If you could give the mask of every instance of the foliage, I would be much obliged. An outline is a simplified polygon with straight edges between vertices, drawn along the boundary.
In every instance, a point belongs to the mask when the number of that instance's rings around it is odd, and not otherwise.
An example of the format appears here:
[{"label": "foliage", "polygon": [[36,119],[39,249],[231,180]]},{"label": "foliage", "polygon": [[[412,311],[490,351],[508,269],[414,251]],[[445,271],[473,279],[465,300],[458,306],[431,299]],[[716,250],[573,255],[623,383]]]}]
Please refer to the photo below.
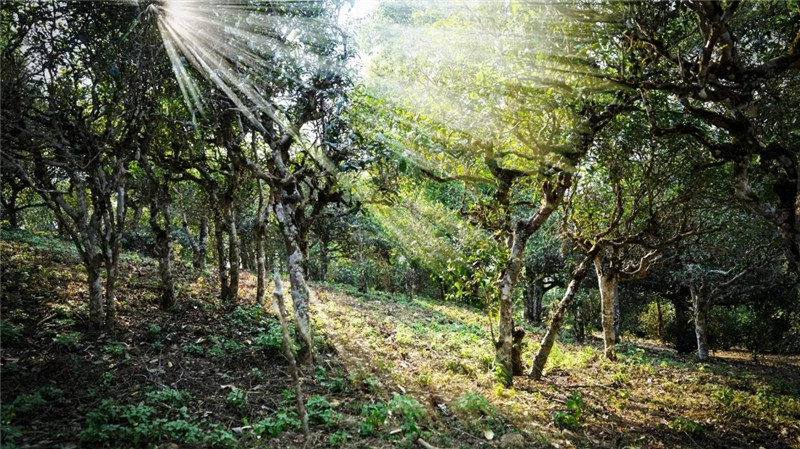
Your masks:
[{"label": "foliage", "polygon": [[363,405],[361,413],[363,420],[360,425],[360,433],[363,435],[373,435],[380,431],[383,427],[389,414],[389,410],[385,404],[381,402],[377,402]]},{"label": "foliage", "polygon": [[567,397],[566,404],[566,410],[553,412],[552,417],[555,424],[559,427],[572,430],[576,430],[580,428],[580,425],[586,406],[582,398],[579,393],[573,392]]},{"label": "foliage", "polygon": [[247,392],[241,389],[233,387],[228,394],[225,401],[227,405],[237,409],[242,409],[247,406],[249,402]]},{"label": "foliage", "polygon": [[167,389],[148,393],[145,400],[136,404],[120,405],[111,399],[103,400],[97,408],[87,414],[85,428],[81,434],[81,441],[100,447],[110,447],[121,443],[138,445],[157,443],[163,441],[176,441],[187,444],[206,444],[212,447],[230,447],[237,442],[232,434],[217,426],[211,426],[204,420],[195,420],[190,416],[186,405],[191,397],[187,392]]}]

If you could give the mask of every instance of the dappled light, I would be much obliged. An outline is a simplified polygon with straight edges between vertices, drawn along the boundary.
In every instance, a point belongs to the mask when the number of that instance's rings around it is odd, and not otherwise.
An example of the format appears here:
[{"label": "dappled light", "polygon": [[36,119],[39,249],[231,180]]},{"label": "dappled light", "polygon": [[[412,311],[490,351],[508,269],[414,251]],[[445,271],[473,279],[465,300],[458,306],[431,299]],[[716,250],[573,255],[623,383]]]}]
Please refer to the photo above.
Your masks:
[{"label": "dappled light", "polygon": [[800,8],[796,2],[527,0],[4,0],[0,5],[0,440],[2,448],[499,448],[800,448]]}]

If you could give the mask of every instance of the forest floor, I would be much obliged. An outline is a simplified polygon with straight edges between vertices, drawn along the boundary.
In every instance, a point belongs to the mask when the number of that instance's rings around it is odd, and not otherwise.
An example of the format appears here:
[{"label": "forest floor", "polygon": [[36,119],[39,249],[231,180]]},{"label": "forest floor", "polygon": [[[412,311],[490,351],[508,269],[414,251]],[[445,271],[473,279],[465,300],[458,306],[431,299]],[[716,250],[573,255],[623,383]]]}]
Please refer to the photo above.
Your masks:
[{"label": "forest floor", "polygon": [[[420,439],[438,448],[529,447],[800,448],[800,360],[796,357],[760,356],[757,364],[748,353],[719,352],[711,363],[699,363],[651,341],[625,342],[619,346],[620,361],[604,361],[599,340],[581,344],[560,342],[553,351],[543,382],[517,377],[511,390],[496,383],[487,316],[480,311],[450,303],[373,292],[364,294],[344,286],[316,285],[314,303],[319,354],[316,366],[305,371],[302,382],[314,437],[308,447],[421,447]],[[255,297],[254,277],[244,274],[239,305],[222,305],[216,298],[216,283],[212,274],[196,275],[187,267],[180,267],[179,306],[165,313],[157,308],[157,267],[153,261],[130,252],[122,259],[117,331],[93,341],[82,337],[87,318],[85,273],[69,243],[42,236],[4,233],[0,248],[2,267],[0,390],[3,447],[155,447],[166,449],[201,447],[303,447],[286,366],[281,349],[281,333],[272,308],[262,309],[244,299]],[[529,361],[544,328],[529,328],[524,360]]]}]

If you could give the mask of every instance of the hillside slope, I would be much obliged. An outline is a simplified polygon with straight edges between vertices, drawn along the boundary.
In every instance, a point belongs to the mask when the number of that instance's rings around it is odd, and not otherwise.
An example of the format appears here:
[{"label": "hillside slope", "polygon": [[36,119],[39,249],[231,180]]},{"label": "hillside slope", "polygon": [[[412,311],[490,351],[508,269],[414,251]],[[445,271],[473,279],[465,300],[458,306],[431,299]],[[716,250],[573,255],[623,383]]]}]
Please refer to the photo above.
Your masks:
[{"label": "hillside slope", "polygon": [[[494,363],[487,318],[482,312],[453,304],[374,293],[362,294],[342,286],[318,285],[313,306],[316,315],[320,356],[313,372],[304,373],[304,387],[312,425],[313,447],[419,447],[418,438],[438,447],[800,447],[800,368],[792,364],[757,365],[743,361],[721,361],[700,365],[660,347],[643,348],[623,343],[619,363],[602,361],[599,345],[558,344],[543,383],[517,377],[515,389],[505,389],[494,382]],[[274,313],[249,304],[221,305],[216,299],[212,275],[180,272],[179,307],[166,313],[157,309],[155,264],[132,253],[123,258],[119,330],[92,342],[81,338],[86,319],[84,273],[67,244],[40,236],[5,234],[0,246],[2,261],[2,447],[302,447],[279,332]],[[245,275],[241,298],[253,298],[254,278]],[[535,345],[537,329],[529,330],[527,361]]]}]

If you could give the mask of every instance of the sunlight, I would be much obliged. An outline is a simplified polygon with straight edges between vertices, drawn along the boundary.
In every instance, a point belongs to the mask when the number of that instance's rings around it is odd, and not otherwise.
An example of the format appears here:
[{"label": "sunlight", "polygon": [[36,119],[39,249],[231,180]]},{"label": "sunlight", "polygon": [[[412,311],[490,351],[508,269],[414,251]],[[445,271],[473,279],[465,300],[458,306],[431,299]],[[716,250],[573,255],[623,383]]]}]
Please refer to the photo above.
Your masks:
[{"label": "sunlight", "polygon": [[[258,117],[263,114],[287,132],[295,134],[300,131],[291,128],[279,105],[268,99],[262,92],[265,84],[261,77],[284,78],[289,82],[306,85],[309,79],[307,75],[345,70],[335,61],[328,61],[316,53],[317,48],[308,42],[318,43],[329,37],[326,33],[336,36],[324,22],[301,14],[285,15],[279,13],[280,6],[261,9],[241,0],[161,0],[149,5],[147,10],[154,12],[157,25],[177,81],[187,106],[195,118],[195,111],[205,113],[204,99],[199,95],[194,76],[187,68],[187,63],[198,74],[215,85],[258,130],[266,131]],[[286,66],[302,66],[306,75],[301,76],[287,70]],[[303,2],[285,2],[290,6],[304,8]]]}]

